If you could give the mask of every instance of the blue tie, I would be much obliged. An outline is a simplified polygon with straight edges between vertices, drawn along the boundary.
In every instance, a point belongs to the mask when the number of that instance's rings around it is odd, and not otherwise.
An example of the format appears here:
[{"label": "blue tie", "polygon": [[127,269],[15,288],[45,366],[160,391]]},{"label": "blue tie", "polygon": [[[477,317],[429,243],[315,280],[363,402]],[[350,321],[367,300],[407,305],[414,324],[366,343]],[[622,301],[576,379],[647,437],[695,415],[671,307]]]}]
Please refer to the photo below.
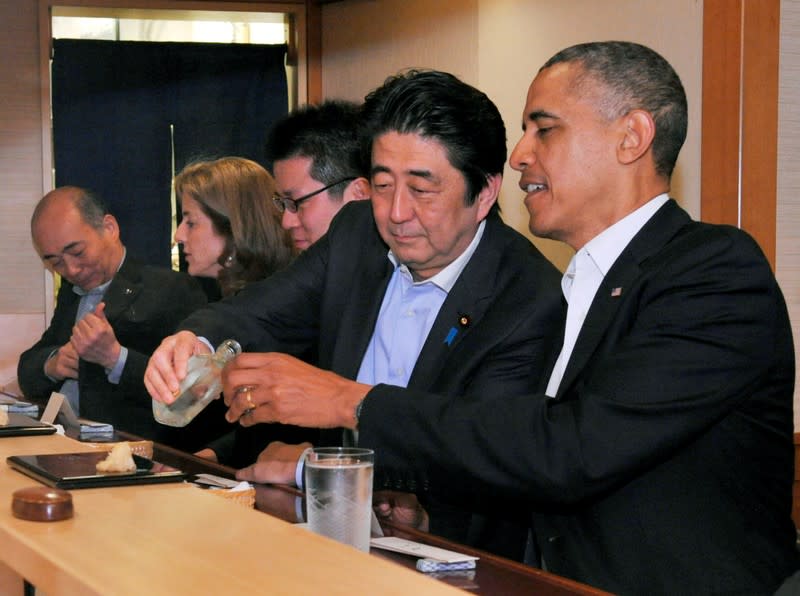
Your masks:
[{"label": "blue tie", "polygon": [[[103,285],[88,291],[85,291],[73,285],[73,291],[77,294],[81,296],[75,321],[76,323],[89,313],[93,311],[102,299],[103,295],[108,284]],[[80,414],[79,386],[77,379],[66,379],[62,384],[60,391],[66,398],[76,415]]]}]

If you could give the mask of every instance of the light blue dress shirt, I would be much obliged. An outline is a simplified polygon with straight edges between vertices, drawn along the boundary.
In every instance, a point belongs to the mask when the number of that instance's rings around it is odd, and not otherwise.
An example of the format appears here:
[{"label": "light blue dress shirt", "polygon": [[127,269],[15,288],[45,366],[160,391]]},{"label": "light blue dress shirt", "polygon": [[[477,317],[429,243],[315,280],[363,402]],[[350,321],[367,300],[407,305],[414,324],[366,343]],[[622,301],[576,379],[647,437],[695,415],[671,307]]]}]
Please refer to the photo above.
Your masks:
[{"label": "light blue dress shirt", "polygon": [[[443,303],[477,248],[485,229],[485,220],[478,225],[475,236],[463,253],[437,274],[426,280],[414,282],[410,271],[406,265],[400,263],[390,250],[387,256],[395,267],[382,302],[375,328],[362,361],[356,381],[371,385],[382,383],[403,387],[407,386],[418,357]],[[295,467],[295,480],[297,485],[302,488],[305,453],[299,459]],[[345,433],[345,443],[357,443],[357,431]]]},{"label": "light blue dress shirt", "polygon": [[[113,279],[91,290],[86,291],[74,285],[72,289],[77,295],[81,296],[75,320],[76,323],[95,309],[102,300],[106,291],[113,281]],[[75,413],[79,416],[80,412],[79,388],[77,379],[66,379],[62,384],[60,391],[67,399]],[[128,348],[121,346],[120,354],[114,366],[110,369],[105,369],[108,381],[113,384],[118,384],[128,356]],[[54,356],[57,350],[53,350],[48,360]],[[120,263],[120,268],[124,261],[125,253]],[[48,376],[52,380],[57,380]]]},{"label": "light blue dress shirt", "polygon": [[485,222],[481,222],[473,239],[464,252],[440,272],[426,280],[415,282],[407,266],[399,263],[394,254],[390,250],[388,257],[395,266],[383,300],[373,334],[361,364],[357,377],[358,382],[372,385],[383,383],[403,387],[407,386],[418,357],[443,303],[476,249],[485,229]]}]

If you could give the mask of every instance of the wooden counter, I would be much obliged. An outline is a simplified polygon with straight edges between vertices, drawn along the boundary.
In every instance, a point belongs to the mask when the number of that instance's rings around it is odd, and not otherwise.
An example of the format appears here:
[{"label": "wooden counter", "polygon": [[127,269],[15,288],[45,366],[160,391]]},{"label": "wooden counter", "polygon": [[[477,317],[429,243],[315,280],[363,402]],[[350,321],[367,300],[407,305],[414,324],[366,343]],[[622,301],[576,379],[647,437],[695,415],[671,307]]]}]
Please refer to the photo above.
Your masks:
[{"label": "wooden counter", "polygon": [[[49,596],[68,594],[257,594],[365,594],[430,595],[462,593],[454,588],[383,559],[344,546],[261,512],[244,508],[187,484],[174,484],[71,490],[76,515],[70,520],[46,523],[20,520],[11,515],[11,494],[19,488],[36,485],[36,481],[8,467],[4,459],[10,455],[89,451],[93,448],[62,436],[0,438],[0,493],[6,504],[0,508],[0,582],[15,574],[25,578]],[[22,593],[13,587],[10,593]]]},{"label": "wooden counter", "polygon": [[[565,578],[430,534],[385,521],[381,523],[386,534],[479,557],[476,569],[430,575],[441,582],[466,590],[471,594],[483,596],[527,596],[531,594],[538,596],[609,596],[605,591]],[[269,485],[257,484],[256,489],[256,508],[265,514],[294,523],[298,522],[298,511],[303,511],[302,493],[295,488],[283,485]],[[233,479],[235,470],[156,443],[154,451],[155,459],[190,474],[206,472]],[[415,572],[416,557],[373,548],[371,556],[391,561]],[[128,436],[132,441],[138,437]]]}]

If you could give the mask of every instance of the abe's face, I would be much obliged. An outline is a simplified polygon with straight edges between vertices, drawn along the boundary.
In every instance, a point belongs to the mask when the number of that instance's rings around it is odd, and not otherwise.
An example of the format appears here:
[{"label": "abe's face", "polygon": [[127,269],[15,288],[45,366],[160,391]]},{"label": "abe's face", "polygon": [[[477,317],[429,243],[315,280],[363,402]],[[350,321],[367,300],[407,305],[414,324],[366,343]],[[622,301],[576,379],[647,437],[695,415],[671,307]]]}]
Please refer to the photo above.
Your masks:
[{"label": "abe's face", "polygon": [[196,277],[204,277],[217,278],[222,266],[219,261],[225,249],[225,238],[215,230],[211,219],[202,209],[199,203],[189,196],[181,197],[182,219],[175,233],[175,241],[183,245],[183,251],[187,264],[189,274]]},{"label": "abe's face", "polygon": [[610,205],[615,199],[613,191],[618,137],[615,133],[615,124],[600,113],[597,106],[603,89],[590,81],[578,87],[572,85],[575,76],[582,68],[574,63],[560,63],[540,72],[530,86],[523,115],[523,135],[510,155],[510,166],[521,173],[519,185],[526,194],[525,203],[530,215],[529,226],[533,234],[566,242],[577,250],[606,225],[604,221]]},{"label": "abe's face", "polygon": [[[346,201],[335,201],[330,196],[330,190],[326,190],[304,201],[299,205],[296,213],[291,213],[288,209],[283,212],[281,223],[283,228],[289,231],[294,244],[298,250],[305,250],[327,232],[330,222]],[[312,178],[310,171],[313,164],[311,157],[297,156],[275,161],[273,168],[273,172],[279,196],[295,199],[305,196],[327,185]]]},{"label": "abe's face", "polygon": [[119,231],[116,220],[110,215],[106,215],[100,229],[96,229],[85,222],[76,208],[68,201],[60,201],[51,205],[41,214],[33,228],[33,239],[36,250],[46,267],[76,286],[88,291],[112,279],[119,265],[122,250],[119,241]]},{"label": "abe's face", "polygon": [[399,260],[407,265],[417,279],[429,278],[454,261],[467,247],[475,235],[478,225],[487,215],[496,198],[496,187],[482,190],[477,200],[470,206],[465,205],[467,185],[462,173],[451,165],[444,147],[439,141],[414,134],[386,132],[373,141],[371,177],[373,211],[379,232]]}]

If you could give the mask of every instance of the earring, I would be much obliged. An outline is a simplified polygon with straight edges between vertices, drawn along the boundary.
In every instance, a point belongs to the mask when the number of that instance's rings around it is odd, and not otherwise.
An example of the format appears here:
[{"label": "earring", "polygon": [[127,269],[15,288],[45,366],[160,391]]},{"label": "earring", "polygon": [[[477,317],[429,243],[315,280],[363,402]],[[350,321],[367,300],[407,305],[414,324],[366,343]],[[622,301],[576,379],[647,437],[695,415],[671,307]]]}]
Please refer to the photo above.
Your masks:
[{"label": "earring", "polygon": [[234,257],[232,253],[226,257],[225,262],[225,264],[224,262],[225,267],[230,267],[232,266],[234,261]]}]

